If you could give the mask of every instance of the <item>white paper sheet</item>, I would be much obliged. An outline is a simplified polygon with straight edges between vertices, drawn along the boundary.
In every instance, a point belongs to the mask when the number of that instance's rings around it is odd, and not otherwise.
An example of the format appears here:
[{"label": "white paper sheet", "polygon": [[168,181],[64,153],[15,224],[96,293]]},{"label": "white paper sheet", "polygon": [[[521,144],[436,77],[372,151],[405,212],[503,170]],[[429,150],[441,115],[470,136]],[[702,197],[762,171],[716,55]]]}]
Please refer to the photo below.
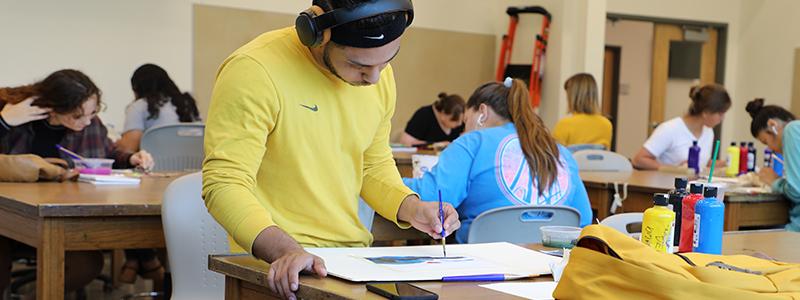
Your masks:
[{"label": "white paper sheet", "polygon": [[[439,280],[447,276],[456,276],[490,274],[504,274],[520,276],[552,274],[549,266],[550,262],[560,262],[561,258],[548,255],[508,243],[488,243],[486,244],[463,244],[447,246],[448,257],[464,257],[459,260],[446,260],[438,259],[442,254],[441,246],[378,247],[370,248],[306,248],[309,252],[323,258],[329,274],[344,279],[357,282],[374,281],[416,281]],[[386,256],[411,257],[432,257],[408,264],[396,264],[376,263],[366,258],[385,257]]]},{"label": "white paper sheet", "polygon": [[97,185],[138,185],[142,179],[133,177],[118,174],[106,175],[80,174],[79,177],[79,181],[82,182],[91,183]]},{"label": "white paper sheet", "polygon": [[557,282],[505,282],[501,283],[478,285],[481,287],[528,299],[545,300],[550,300],[554,299],[552,295],[557,285]]}]

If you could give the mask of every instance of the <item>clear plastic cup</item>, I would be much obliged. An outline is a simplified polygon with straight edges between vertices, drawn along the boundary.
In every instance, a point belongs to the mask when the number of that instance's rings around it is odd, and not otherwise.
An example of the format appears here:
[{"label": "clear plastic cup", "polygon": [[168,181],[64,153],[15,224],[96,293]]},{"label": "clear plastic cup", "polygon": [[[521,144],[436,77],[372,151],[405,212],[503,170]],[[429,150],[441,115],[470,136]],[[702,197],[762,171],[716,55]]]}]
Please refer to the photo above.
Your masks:
[{"label": "clear plastic cup", "polygon": [[88,158],[81,160],[75,160],[76,166],[81,174],[106,175],[110,175],[112,172],[113,159],[106,159]]},{"label": "clear plastic cup", "polygon": [[564,226],[544,226],[540,228],[542,235],[542,244],[546,247],[572,249],[575,245],[582,229],[578,227]]}]

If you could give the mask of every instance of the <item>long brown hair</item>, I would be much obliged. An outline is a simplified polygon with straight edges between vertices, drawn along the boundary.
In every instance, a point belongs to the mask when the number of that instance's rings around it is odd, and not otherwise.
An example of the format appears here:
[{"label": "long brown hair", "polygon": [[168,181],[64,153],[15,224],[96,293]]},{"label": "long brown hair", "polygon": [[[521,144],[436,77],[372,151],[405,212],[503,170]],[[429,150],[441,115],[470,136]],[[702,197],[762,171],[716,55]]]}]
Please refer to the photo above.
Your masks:
[{"label": "long brown hair", "polygon": [[556,180],[558,174],[559,156],[559,150],[556,142],[539,116],[535,114],[531,105],[527,86],[522,80],[514,79],[510,87],[506,87],[503,83],[493,82],[482,85],[471,95],[467,104],[467,108],[476,109],[482,104],[488,105],[496,113],[514,123],[520,142],[520,146],[530,169],[532,178],[538,178],[538,191],[541,196]]},{"label": "long brown hair", "polygon": [[16,87],[4,88],[0,88],[0,102],[15,104],[34,96],[38,97],[34,100],[33,105],[45,108],[50,108],[55,112],[61,114],[71,113],[81,108],[81,106],[86,100],[92,96],[97,96],[98,105],[98,111],[102,104],[100,100],[101,92],[97,86],[92,82],[90,78],[80,71],[68,69],[64,69],[52,73],[43,80],[33,84]]},{"label": "long brown hair", "polygon": [[564,84],[564,88],[566,92],[570,112],[588,114],[592,115],[597,113],[598,109],[598,90],[596,82],[593,76],[587,73],[579,73],[569,78]]}]

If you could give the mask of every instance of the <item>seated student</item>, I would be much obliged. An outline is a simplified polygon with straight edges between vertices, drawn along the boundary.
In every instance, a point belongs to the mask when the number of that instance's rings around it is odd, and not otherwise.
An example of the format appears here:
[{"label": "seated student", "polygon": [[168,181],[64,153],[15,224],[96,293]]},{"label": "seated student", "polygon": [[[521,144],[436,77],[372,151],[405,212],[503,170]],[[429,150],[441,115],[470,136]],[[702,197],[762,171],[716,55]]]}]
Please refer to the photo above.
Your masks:
[{"label": "seated student", "polygon": [[200,121],[199,114],[195,99],[188,93],[182,93],[164,69],[154,64],[146,64],[139,67],[132,75],[131,84],[136,100],[127,106],[125,123],[121,140],[117,141],[117,146],[127,151],[134,152],[139,150],[142,135],[148,129],[155,126],[185,122],[195,122]]},{"label": "seated student", "polygon": [[591,74],[581,73],[571,77],[565,82],[564,87],[566,91],[568,104],[568,110],[571,115],[561,119],[555,126],[553,132],[553,137],[560,143],[565,146],[570,146],[578,144],[586,144],[601,145],[606,149],[610,149],[612,137],[612,124],[607,118],[600,114],[598,106],[598,91],[596,82],[594,78]]},{"label": "seated student", "polygon": [[[135,166],[152,167],[153,161],[149,154],[145,152],[132,153],[116,150],[107,136],[107,129],[96,115],[101,107],[101,92],[91,80],[81,72],[73,70],[61,70],[51,74],[42,81],[29,85],[13,88],[0,88],[0,154],[33,154],[47,158],[66,158],[57,149],[55,145],[59,144],[85,157],[100,158],[114,158],[114,168],[125,168]],[[103,264],[102,254],[98,251],[68,251],[65,255],[65,290],[71,291],[86,285],[101,272]],[[13,259],[26,256],[35,257],[36,251],[32,247],[0,236],[0,292],[9,284],[11,263]]]},{"label": "seated student", "polygon": [[442,192],[442,200],[451,203],[457,210],[462,226],[456,234],[456,241],[466,243],[471,222],[483,212],[495,208],[516,205],[564,205],[577,208],[581,215],[581,227],[590,224],[592,215],[586,190],[579,176],[577,165],[568,150],[556,143],[530,105],[528,91],[524,82],[509,78],[503,83],[494,82],[485,84],[478,88],[468,100],[466,114],[467,133],[456,140],[441,153],[438,164],[429,172],[416,179],[405,178],[404,183],[426,201],[438,200],[438,191]]},{"label": "seated student", "polygon": [[690,91],[691,104],[687,113],[680,117],[674,118],[659,125],[632,160],[633,166],[639,169],[648,170],[657,170],[663,167],[671,167],[685,165],[688,159],[688,152],[694,141],[698,141],[698,145],[701,149],[700,156],[700,166],[710,165],[711,154],[714,141],[714,133],[712,128],[720,124],[731,105],[731,99],[723,86],[715,84],[711,84],[700,87],[694,86]]},{"label": "seated student", "polygon": [[784,178],[780,178],[772,168],[762,168],[758,174],[761,181],[772,186],[773,191],[781,193],[793,203],[790,213],[790,221],[785,228],[791,231],[800,232],[800,121],[796,121],[793,114],[781,107],[773,105],[764,106],[764,99],[755,99],[747,104],[746,110],[752,116],[751,129],[752,135],[775,152],[783,155],[784,167]]},{"label": "seated student", "polygon": [[399,143],[409,146],[423,144],[430,144],[440,142],[451,142],[460,136],[464,129],[463,119],[464,105],[464,101],[460,96],[453,94],[440,93],[437,100],[432,105],[424,106],[417,110],[408,122],[404,132],[400,138]]}]

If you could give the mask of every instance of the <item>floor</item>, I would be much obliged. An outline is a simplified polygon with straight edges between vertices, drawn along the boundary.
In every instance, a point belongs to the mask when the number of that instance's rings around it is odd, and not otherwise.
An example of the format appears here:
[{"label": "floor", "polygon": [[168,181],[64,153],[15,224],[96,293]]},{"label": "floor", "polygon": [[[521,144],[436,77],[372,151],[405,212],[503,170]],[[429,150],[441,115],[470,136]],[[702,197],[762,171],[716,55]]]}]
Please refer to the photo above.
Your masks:
[{"label": "floor", "polygon": [[[135,284],[123,284],[109,293],[106,293],[103,289],[103,282],[99,280],[96,280],[86,287],[86,295],[88,300],[113,300],[126,299],[125,296],[152,291],[152,281],[146,280],[139,278]],[[22,293],[28,295],[20,299],[32,299],[34,298],[31,293],[35,290],[35,284],[30,284],[23,287],[21,291]],[[103,274],[110,275],[110,258],[107,254]],[[0,299],[6,300],[19,299],[17,298],[9,298],[7,294],[8,293],[0,295]],[[65,296],[65,299],[77,299],[75,294]],[[153,299],[149,297],[139,297],[134,299]],[[15,265],[14,268],[19,268],[24,266]]]}]

